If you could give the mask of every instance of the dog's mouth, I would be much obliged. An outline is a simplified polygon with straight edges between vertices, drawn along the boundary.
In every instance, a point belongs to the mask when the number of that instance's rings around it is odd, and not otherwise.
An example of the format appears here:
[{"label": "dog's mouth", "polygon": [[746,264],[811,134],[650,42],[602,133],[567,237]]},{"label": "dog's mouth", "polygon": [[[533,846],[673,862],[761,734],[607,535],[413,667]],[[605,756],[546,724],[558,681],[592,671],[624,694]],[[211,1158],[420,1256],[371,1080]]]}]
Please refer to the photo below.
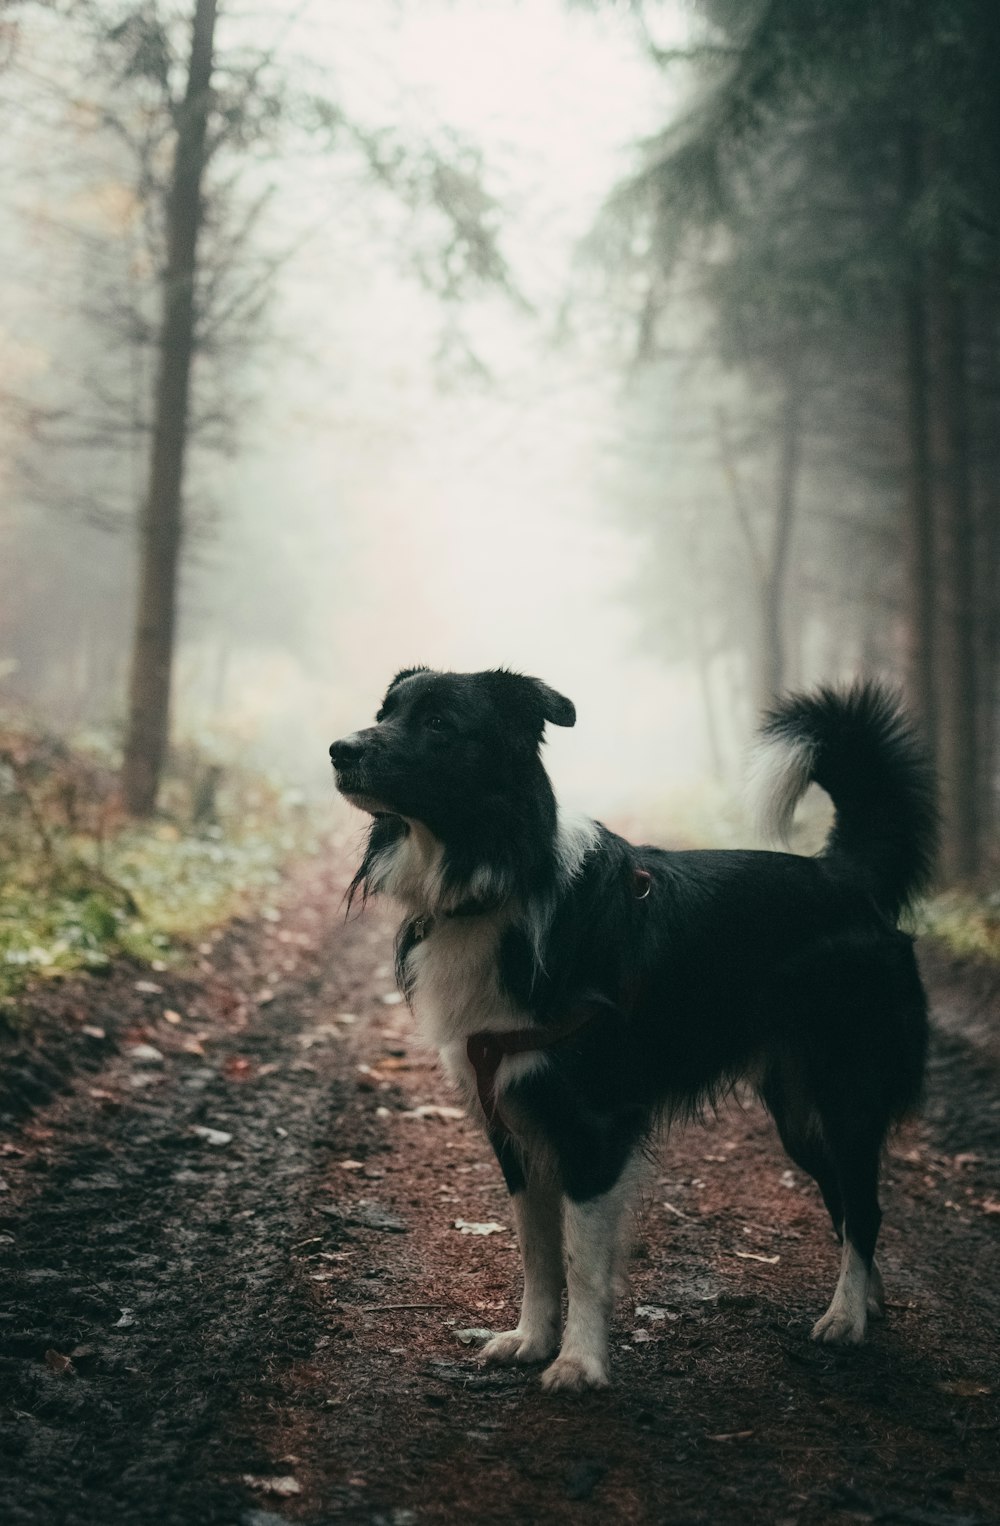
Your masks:
[{"label": "dog's mouth", "polygon": [[379,816],[395,814],[388,805],[372,793],[365,780],[359,774],[335,769],[335,784],[338,791],[351,805],[373,816]]}]

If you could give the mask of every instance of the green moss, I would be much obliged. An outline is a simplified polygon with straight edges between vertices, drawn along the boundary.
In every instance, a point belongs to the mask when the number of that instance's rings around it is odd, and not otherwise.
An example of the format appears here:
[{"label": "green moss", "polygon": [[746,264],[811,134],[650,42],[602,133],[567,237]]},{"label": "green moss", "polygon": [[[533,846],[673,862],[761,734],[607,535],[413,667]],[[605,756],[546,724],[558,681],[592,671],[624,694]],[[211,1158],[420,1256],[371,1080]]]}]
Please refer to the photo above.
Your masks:
[{"label": "green moss", "polygon": [[956,954],[1000,962],[1000,890],[978,895],[966,892],[948,891],[934,898],[922,907],[917,918],[917,931],[939,941]]}]

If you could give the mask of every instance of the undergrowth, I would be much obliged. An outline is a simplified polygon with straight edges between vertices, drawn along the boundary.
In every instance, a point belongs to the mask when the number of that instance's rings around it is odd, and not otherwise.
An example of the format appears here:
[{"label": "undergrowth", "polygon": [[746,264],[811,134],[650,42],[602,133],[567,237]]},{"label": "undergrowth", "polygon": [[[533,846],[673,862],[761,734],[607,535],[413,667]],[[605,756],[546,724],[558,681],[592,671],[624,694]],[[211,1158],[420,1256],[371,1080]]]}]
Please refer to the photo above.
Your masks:
[{"label": "undergrowth", "polygon": [[986,959],[1000,963],[1000,889],[979,893],[953,890],[943,892],[928,902],[918,914],[918,931],[937,940],[958,956]]},{"label": "undergrowth", "polygon": [[151,963],[168,963],[197,933],[258,907],[278,880],[284,862],[308,850],[308,823],[301,797],[269,779],[238,768],[220,768],[193,749],[181,750],[173,759],[155,819],[134,824],[122,815],[118,798],[116,759],[97,739],[73,746],[28,728],[0,723],[0,1014],[9,1024],[16,1016],[15,996],[33,979],[58,977],[77,969],[101,970],[123,954]]}]

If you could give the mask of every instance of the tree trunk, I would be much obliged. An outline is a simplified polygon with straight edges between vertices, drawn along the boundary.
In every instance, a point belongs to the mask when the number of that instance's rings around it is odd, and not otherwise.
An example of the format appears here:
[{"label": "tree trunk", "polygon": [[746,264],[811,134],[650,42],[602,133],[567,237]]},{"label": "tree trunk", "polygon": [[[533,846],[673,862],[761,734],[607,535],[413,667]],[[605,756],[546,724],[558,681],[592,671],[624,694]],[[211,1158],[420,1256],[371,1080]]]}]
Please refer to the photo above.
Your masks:
[{"label": "tree trunk", "polygon": [[802,410],[798,371],[795,367],[789,374],[781,412],[776,512],[770,562],[760,588],[761,604],[761,668],[758,681],[759,692],[764,704],[770,704],[784,687],[786,676],[785,631],[788,571],[801,456],[801,424]]},{"label": "tree trunk", "polygon": [[711,676],[711,651],[702,596],[705,586],[697,527],[695,522],[690,528],[688,546],[688,558],[695,584],[695,593],[692,612],[692,640],[703,710],[710,762],[714,776],[721,781],[724,776],[724,761],[713,699]]},{"label": "tree trunk", "polygon": [[753,627],[745,651],[756,713],[768,709],[785,684],[784,625],[787,577],[801,457],[802,407],[799,366],[790,366],[781,411],[775,518],[769,558],[762,553],[759,536],[747,502],[730,439],[724,411],[717,410],[717,435],[720,459],[735,517],[746,547]]},{"label": "tree trunk", "polygon": [[932,759],[938,754],[938,713],[934,667],[937,633],[935,543],[928,407],[927,315],[924,291],[918,269],[914,271],[904,297],[904,331],[907,415],[907,477],[904,539],[906,594],[905,626],[907,642],[908,686],[911,702],[919,718]]},{"label": "tree trunk", "polygon": [[184,101],[179,108],[174,164],[166,212],[167,250],[148,491],[141,518],[138,601],[130,678],[128,719],[122,780],[124,806],[132,815],[147,816],[153,812],[167,748],[182,525],[182,488],[195,334],[195,285],[198,239],[202,221],[202,181],[206,158],[206,130],[210,101],[217,0],[196,0],[188,78]]},{"label": "tree trunk", "polygon": [[[938,715],[935,664],[937,632],[934,502],[930,438],[928,320],[925,262],[922,253],[913,247],[908,254],[902,301],[902,339],[906,432],[906,495],[904,515],[905,629],[908,698],[920,721],[931,759],[938,760]],[[899,145],[901,218],[909,219],[924,189],[925,175],[922,126],[913,118],[901,130]]]},{"label": "tree trunk", "polygon": [[995,279],[985,287],[977,319],[981,355],[976,378],[980,414],[977,433],[977,555],[978,669],[979,703],[978,709],[980,858],[985,861],[1000,845],[997,824],[998,763],[1000,759],[1000,286]]},{"label": "tree trunk", "polygon": [[981,859],[1000,846],[997,825],[997,776],[1000,759],[1000,616],[1000,493],[993,469],[984,488],[981,502],[982,534],[980,619],[979,710],[979,821],[981,825]]},{"label": "tree trunk", "polygon": [[965,296],[956,258],[946,250],[934,259],[929,286],[930,310],[934,362],[933,407],[936,477],[943,545],[940,612],[939,756],[944,788],[944,868],[951,880],[966,880],[975,875],[979,866],[977,681],[975,526],[969,447]]}]

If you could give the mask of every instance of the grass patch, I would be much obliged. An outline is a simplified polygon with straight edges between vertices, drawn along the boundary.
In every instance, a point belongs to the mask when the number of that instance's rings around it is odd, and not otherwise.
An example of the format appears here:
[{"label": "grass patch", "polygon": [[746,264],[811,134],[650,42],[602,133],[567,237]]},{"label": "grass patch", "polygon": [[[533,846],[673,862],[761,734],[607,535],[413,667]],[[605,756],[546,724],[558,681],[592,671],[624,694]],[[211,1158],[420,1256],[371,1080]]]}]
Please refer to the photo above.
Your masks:
[{"label": "grass patch", "polygon": [[115,761],[95,746],[74,748],[25,729],[0,728],[0,1009],[9,1022],[17,1014],[14,999],[32,980],[60,977],[77,969],[101,970],[122,955],[164,965],[180,954],[186,941],[236,915],[258,909],[279,881],[284,864],[308,851],[313,834],[300,796],[270,779],[235,769],[220,769],[189,750],[176,758],[163,792],[163,810],[151,823],[133,824],[119,812]]},{"label": "grass patch", "polygon": [[1000,891],[977,894],[956,890],[941,893],[921,907],[916,919],[918,933],[935,939],[956,955],[984,959],[1000,963]]}]

